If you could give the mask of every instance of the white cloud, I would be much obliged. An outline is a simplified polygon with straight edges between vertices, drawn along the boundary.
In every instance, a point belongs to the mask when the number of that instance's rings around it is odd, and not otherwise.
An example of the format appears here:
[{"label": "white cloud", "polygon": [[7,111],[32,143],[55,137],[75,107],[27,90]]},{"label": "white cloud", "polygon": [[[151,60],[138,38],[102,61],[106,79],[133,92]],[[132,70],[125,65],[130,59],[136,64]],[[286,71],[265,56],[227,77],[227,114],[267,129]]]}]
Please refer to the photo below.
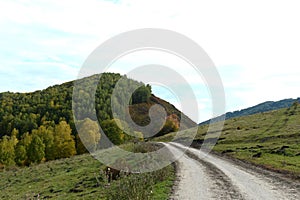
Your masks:
[{"label": "white cloud", "polygon": [[[297,92],[299,88],[300,66],[299,54],[300,50],[299,1],[295,0],[283,1],[276,0],[252,1],[229,0],[225,1],[219,0],[202,1],[190,0],[185,1],[169,0],[159,1],[127,0],[117,1],[91,0],[83,1],[69,0],[21,1],[1,0],[0,5],[0,61],[1,83],[0,91],[15,90],[30,91],[51,84],[63,82],[70,79],[74,79],[79,68],[91,51],[104,41],[115,35],[128,30],[151,27],[170,29],[181,33],[192,39],[202,46],[216,64],[223,79],[227,98],[227,110],[233,110],[265,101],[300,96]],[[193,85],[198,84],[203,86],[203,82],[195,74],[185,71],[181,73],[188,77],[189,82]],[[180,63],[163,55],[161,58],[158,54],[156,60],[170,64],[177,70]],[[205,103],[199,103],[199,107],[203,108],[205,113],[200,120],[205,120],[210,114],[209,110],[210,106],[204,109]],[[39,75],[22,82],[23,73],[30,72]],[[140,57],[135,63],[147,62],[146,57]],[[198,102],[210,96],[200,96]],[[41,79],[44,85],[35,80]],[[128,67],[131,61],[127,59]],[[56,77],[58,70],[60,75]]]}]

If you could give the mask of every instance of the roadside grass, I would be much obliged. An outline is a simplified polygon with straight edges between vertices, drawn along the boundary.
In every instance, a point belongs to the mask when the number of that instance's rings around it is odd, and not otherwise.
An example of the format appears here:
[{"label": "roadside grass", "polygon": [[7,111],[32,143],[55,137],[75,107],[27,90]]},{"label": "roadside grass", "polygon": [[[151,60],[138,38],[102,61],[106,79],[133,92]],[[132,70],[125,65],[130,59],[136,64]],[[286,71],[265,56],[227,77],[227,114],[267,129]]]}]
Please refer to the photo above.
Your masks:
[{"label": "roadside grass", "polygon": [[75,156],[71,158],[52,161],[29,167],[17,168],[11,169],[0,173],[0,191],[1,189],[0,199],[36,199],[38,195],[41,199],[45,198],[60,199],[78,199],[84,197],[82,196],[93,194],[94,197],[104,198],[104,190],[97,188],[97,184],[96,177],[99,176],[99,167],[101,167],[100,163],[87,154],[85,155]]},{"label": "roadside grass", "polygon": [[175,180],[175,171],[173,166],[170,165],[160,170],[147,173],[139,174],[133,174],[129,176],[121,176],[120,180],[115,181],[109,188],[110,188],[107,192],[107,196],[109,200],[113,200],[118,199],[118,200],[139,199],[145,199],[149,200],[156,199],[168,199],[169,195],[170,195],[174,180]]},{"label": "roadside grass", "polygon": [[[297,178],[300,177],[300,104],[295,104],[289,108],[247,116],[226,120],[221,134],[213,150],[219,153],[252,163],[271,170],[289,174]],[[199,126],[197,135],[194,139],[193,146],[199,146],[204,142],[204,137],[212,139],[217,138],[217,134],[213,132],[207,132],[208,128],[208,124],[207,125]],[[175,134],[172,133],[159,138],[154,139],[157,141],[171,141]],[[185,130],[185,137],[189,135],[189,130]]]},{"label": "roadside grass", "polygon": [[[127,176],[121,176],[121,178],[108,184],[104,173],[105,166],[89,154],[84,154],[70,158],[47,162],[37,165],[33,165],[29,167],[16,167],[0,172],[0,199],[39,199],[44,199],[48,198],[55,199],[112,199],[112,194],[117,199],[167,199],[170,193],[175,177],[174,167],[170,165],[160,170],[153,172],[141,174],[134,174]],[[138,151],[147,151],[152,148],[146,143],[140,143],[138,147],[133,144],[127,144],[127,148]]]}]

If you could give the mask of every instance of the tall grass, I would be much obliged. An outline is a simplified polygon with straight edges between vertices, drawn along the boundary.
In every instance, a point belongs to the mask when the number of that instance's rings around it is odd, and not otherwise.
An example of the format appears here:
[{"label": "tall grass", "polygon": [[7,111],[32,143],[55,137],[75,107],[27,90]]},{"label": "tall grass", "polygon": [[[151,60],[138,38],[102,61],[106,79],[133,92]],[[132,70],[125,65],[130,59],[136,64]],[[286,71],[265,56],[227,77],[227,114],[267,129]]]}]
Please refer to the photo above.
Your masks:
[{"label": "tall grass", "polygon": [[[17,167],[14,169],[6,169],[2,173],[0,170],[0,199],[35,199],[39,196],[40,199],[68,199],[72,200],[77,199],[139,199],[143,197],[143,199],[167,199],[172,187],[175,174],[173,166],[169,166],[159,171],[143,174],[132,174],[128,176],[122,173],[119,179],[108,184],[108,181],[104,171],[105,166],[88,154],[71,157],[70,158],[57,160],[21,168]],[[131,151],[144,151],[149,148],[153,150],[158,147],[154,145],[139,143],[135,148],[135,144],[129,144]]]},{"label": "tall grass", "polygon": [[[175,170],[173,165],[170,165],[162,169],[156,171],[145,173],[137,173],[128,175],[122,172],[118,180],[114,181],[107,189],[107,193],[106,194],[107,200],[137,200],[144,199],[142,200],[155,199],[168,199],[175,177]],[[162,146],[154,143],[139,143],[132,146],[131,151],[137,153],[141,153],[152,152],[156,150]]]},{"label": "tall grass", "polygon": [[[140,174],[132,174],[128,176],[124,175],[125,174],[121,175],[120,179],[116,181],[110,186],[107,189],[106,195],[108,200],[139,200],[141,199],[146,200],[161,197],[160,199],[165,199],[161,196],[163,195],[166,199],[171,190],[170,184],[171,186],[174,179],[174,166],[168,166],[160,170],[152,172]],[[156,193],[157,184],[165,188],[162,193]]]}]

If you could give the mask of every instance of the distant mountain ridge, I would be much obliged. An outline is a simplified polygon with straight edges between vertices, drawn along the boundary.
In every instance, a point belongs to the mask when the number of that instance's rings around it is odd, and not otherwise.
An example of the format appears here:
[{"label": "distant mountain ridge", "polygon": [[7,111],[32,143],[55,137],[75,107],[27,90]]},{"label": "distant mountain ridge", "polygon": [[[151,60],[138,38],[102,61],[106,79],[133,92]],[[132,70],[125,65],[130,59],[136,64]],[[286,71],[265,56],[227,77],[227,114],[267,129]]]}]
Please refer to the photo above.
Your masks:
[{"label": "distant mountain ridge", "polygon": [[[226,116],[225,120],[226,119],[251,115],[258,113],[271,111],[289,107],[296,101],[298,101],[300,104],[300,97],[296,98],[298,99],[288,98],[290,99],[285,99],[278,101],[270,101],[264,102],[254,106],[244,109],[232,112],[228,112],[225,114]],[[199,125],[202,125],[209,124],[211,120],[218,121],[222,120],[221,119],[224,115],[217,117],[200,123]]]}]

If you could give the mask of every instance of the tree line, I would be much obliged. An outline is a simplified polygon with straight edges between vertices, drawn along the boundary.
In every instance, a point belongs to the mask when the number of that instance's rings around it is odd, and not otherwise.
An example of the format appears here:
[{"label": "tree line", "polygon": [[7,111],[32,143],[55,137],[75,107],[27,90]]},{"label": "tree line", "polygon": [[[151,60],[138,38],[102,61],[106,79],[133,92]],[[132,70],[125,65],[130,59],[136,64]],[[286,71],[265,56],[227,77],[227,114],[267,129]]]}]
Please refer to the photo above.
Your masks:
[{"label": "tree line", "polygon": [[[118,80],[122,77],[120,74],[108,73],[104,73],[99,80],[99,75],[95,75],[87,78],[82,79],[82,85],[85,89],[81,91],[82,100],[89,99],[92,95],[89,91],[91,86],[95,81],[99,81],[95,97],[96,112],[98,119],[90,119],[85,115],[87,111],[85,106],[86,102],[79,101],[75,102],[77,111],[81,113],[80,126],[80,131],[86,133],[83,142],[78,134],[74,123],[72,109],[72,104],[73,82],[68,82],[61,85],[56,85],[43,90],[30,93],[12,93],[10,92],[0,93],[0,164],[5,165],[28,165],[45,161],[68,157],[97,149],[101,136],[99,128],[96,120],[100,123],[108,137],[114,144],[120,144],[134,138],[129,136],[120,130],[112,116],[110,103],[113,89]],[[151,88],[148,84],[136,91],[132,98],[131,102],[137,103],[147,101],[151,93]],[[125,83],[123,87],[127,89],[131,86],[144,85],[136,81],[123,76]],[[118,101],[123,101],[122,96]],[[87,147],[82,144],[84,143],[89,145]]]},{"label": "tree line", "polygon": [[72,156],[76,154],[75,139],[71,134],[71,128],[65,121],[61,121],[53,127],[48,125],[42,125],[37,129],[33,129],[30,134],[28,131],[20,136],[19,131],[14,128],[9,136],[3,136],[0,142],[0,164],[11,166],[16,164],[21,166],[24,165],[29,165],[32,163],[39,163],[43,160],[51,160],[68,157]]},{"label": "tree line", "polygon": [[[0,93],[0,139],[5,135],[10,136],[14,128],[18,130],[20,136],[27,132],[31,133],[35,129],[44,124],[48,123],[57,124],[61,121],[66,121],[70,126],[72,130],[72,136],[77,134],[73,118],[72,106],[73,82],[68,82],[61,85],[56,85],[43,90],[30,93],[14,93],[8,92]],[[101,122],[102,121],[113,118],[111,108],[111,97],[115,85],[122,76],[125,80],[122,86],[124,91],[129,90],[129,88],[137,85],[141,85],[141,87],[138,91],[134,93],[132,98],[135,104],[148,100],[151,93],[151,87],[148,85],[143,87],[144,84],[141,83],[114,73],[104,73],[99,80],[99,75],[95,75],[87,78],[82,79],[81,87],[84,88],[81,92],[80,96],[82,97],[79,102],[73,99],[75,110],[73,111],[80,113],[81,117],[77,120],[84,120],[85,118],[89,118],[90,109],[96,109],[97,119],[92,119],[92,120]],[[86,107],[87,102],[83,102],[90,100],[93,96],[91,86],[97,81],[99,81],[98,86],[94,96],[95,108]],[[117,105],[123,103],[125,96],[120,95],[117,102],[113,102]]]},{"label": "tree line", "polygon": [[[89,151],[95,151],[99,148],[101,135],[98,124],[98,123],[87,118],[79,122],[79,132],[85,135],[72,135],[72,130],[66,121],[61,121],[53,126],[48,124],[44,124],[37,128],[32,130],[31,133],[27,132],[20,137],[19,131],[14,128],[9,136],[5,134],[0,141],[0,164],[7,166],[17,165],[20,166],[27,166],[33,163],[39,163],[43,161],[48,161],[63,158],[67,158],[77,154],[87,153]],[[135,135],[129,135],[119,128],[121,123],[120,121],[114,119],[110,120],[104,120],[101,124],[102,129],[106,135],[113,144],[118,145],[130,141],[139,140],[143,140],[143,134],[140,132],[134,132]],[[121,125],[125,125],[123,121]],[[124,130],[129,129],[125,127]]]},{"label": "tree line", "polygon": [[[147,124],[148,119],[148,115],[147,111],[140,113],[136,111],[148,109],[154,103],[162,103],[169,115],[174,113],[178,116],[180,112],[166,102],[160,100],[152,95],[151,86],[114,73],[103,73],[100,78],[96,75],[82,79],[80,85],[83,88],[79,92],[80,99],[73,99],[73,94],[74,82],[68,82],[60,85],[56,85],[43,90],[30,93],[16,93],[8,92],[0,93],[0,164],[5,165],[28,165],[45,161],[69,157],[74,155],[96,150],[101,148],[101,137],[98,122],[109,139],[116,145],[129,141],[143,139],[143,133],[128,129],[126,123],[113,118],[111,107],[111,100],[120,109],[128,97],[121,92],[117,94],[117,98],[111,99],[112,94],[115,86],[122,77],[122,81],[119,85],[123,91],[132,91],[133,88],[138,88],[132,95],[130,99],[131,111],[135,110],[133,118],[137,124]],[[72,109],[72,101],[74,104],[74,112],[79,113],[79,132],[85,133],[84,137],[80,137],[75,126]],[[169,119],[160,135],[178,129],[178,127],[173,125]],[[96,109],[96,119],[91,119],[89,114],[92,109]],[[98,82],[96,93],[93,94],[92,85]],[[95,104],[95,108],[86,105],[91,105],[91,98],[94,97]],[[129,130],[130,135],[126,134]],[[120,126],[123,126],[121,131]]]}]

